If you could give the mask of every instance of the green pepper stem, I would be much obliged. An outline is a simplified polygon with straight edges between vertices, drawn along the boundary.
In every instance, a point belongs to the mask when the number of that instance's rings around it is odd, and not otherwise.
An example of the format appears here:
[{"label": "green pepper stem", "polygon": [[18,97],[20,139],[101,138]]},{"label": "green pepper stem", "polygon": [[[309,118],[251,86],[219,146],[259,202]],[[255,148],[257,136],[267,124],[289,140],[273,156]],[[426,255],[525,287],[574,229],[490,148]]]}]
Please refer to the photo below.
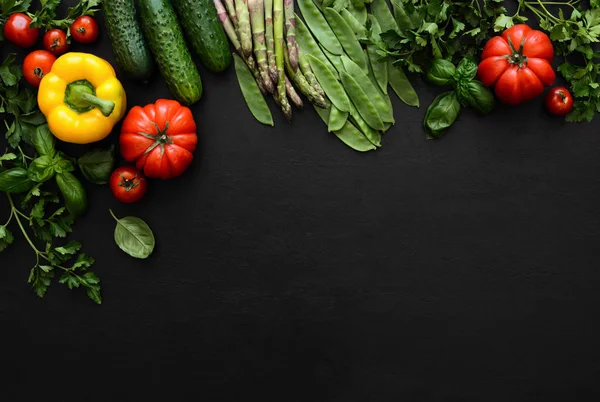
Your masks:
[{"label": "green pepper stem", "polygon": [[111,101],[101,99],[96,96],[93,86],[86,80],[74,82],[68,85],[65,95],[65,103],[72,109],[79,113],[84,113],[94,108],[94,107],[101,111],[101,112],[106,118],[112,113],[115,107],[115,103]]}]

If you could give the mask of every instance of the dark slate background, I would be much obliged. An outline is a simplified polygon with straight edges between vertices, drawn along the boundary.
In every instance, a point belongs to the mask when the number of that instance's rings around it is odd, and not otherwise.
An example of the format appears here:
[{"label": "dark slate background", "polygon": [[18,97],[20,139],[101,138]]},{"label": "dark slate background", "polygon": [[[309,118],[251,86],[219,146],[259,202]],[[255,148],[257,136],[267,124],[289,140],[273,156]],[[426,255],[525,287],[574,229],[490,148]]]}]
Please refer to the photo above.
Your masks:
[{"label": "dark slate background", "polygon": [[[201,69],[206,95],[193,109],[200,138],[197,160],[181,179],[151,182],[147,198],[133,206],[120,205],[105,187],[87,186],[91,206],[72,234],[97,261],[94,269],[102,280],[104,304],[96,307],[81,290],[72,292],[55,283],[42,300],[33,295],[25,281],[35,258],[22,238],[0,256],[0,399],[8,401],[58,400],[119,401],[166,400],[348,402],[370,401],[521,402],[581,401],[600,396],[599,377],[600,250],[598,246],[600,187],[600,136],[598,123],[575,125],[546,115],[540,98],[518,108],[499,107],[486,119],[465,111],[453,129],[440,141],[426,141],[420,125],[426,108],[438,91],[415,80],[424,108],[410,109],[394,98],[397,125],[384,137],[384,147],[376,153],[357,154],[330,135],[312,108],[296,111],[292,125],[273,107],[276,128],[259,125],[247,110],[232,69],[218,76]],[[123,254],[112,240],[114,226],[109,207],[119,216],[138,215],[151,225],[158,241],[154,255],[144,262]],[[158,75],[147,86],[124,80],[130,105],[143,105],[170,95]],[[92,52],[114,63],[107,37],[103,35],[96,46],[72,46],[72,50]],[[82,154],[87,147],[64,147],[69,153]],[[0,196],[0,219],[9,208]],[[117,142],[118,129],[106,142]]]}]

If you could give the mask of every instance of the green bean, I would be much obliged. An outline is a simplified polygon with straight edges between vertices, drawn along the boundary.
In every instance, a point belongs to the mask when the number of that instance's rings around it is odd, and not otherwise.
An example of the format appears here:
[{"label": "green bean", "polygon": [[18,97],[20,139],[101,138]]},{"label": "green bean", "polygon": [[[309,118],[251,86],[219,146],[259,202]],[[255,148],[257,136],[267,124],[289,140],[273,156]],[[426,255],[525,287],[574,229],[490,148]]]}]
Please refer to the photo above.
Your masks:
[{"label": "green bean", "polygon": [[310,54],[317,58],[326,65],[332,72],[334,76],[338,77],[337,69],[332,65],[327,57],[323,52],[321,48],[316,41],[310,32],[308,28],[304,23],[300,17],[296,15],[297,40],[299,45],[299,51],[306,55]]},{"label": "green bean", "polygon": [[382,62],[382,64],[386,66],[386,86],[384,90],[380,88],[376,78],[374,75],[374,72],[372,68],[371,69],[371,64],[369,64],[369,78],[375,87],[377,88],[380,95],[389,107],[389,108],[393,110],[393,106],[390,98],[388,93],[387,80],[387,62]]},{"label": "green bean", "polygon": [[392,1],[392,7],[395,19],[400,29],[414,29],[418,27],[420,23],[419,16],[414,10],[410,15],[405,11],[404,5],[400,2]]},{"label": "green bean", "polygon": [[[333,132],[337,137],[349,147],[359,152],[366,152],[378,149],[348,120],[341,130]],[[330,108],[326,109],[315,107],[315,109],[323,121],[327,124],[329,120]]]},{"label": "green bean", "polygon": [[388,61],[388,77],[389,83],[396,94],[404,103],[410,106],[419,107],[420,104],[418,95],[402,69],[398,66],[394,66],[391,61]]},{"label": "green bean", "polygon": [[340,77],[345,90],[356,108],[363,119],[373,128],[380,131],[384,129],[384,124],[375,106],[361,87],[351,75],[344,71],[340,73]]},{"label": "green bean", "polygon": [[327,66],[318,59],[310,54],[308,54],[307,58],[312,69],[318,81],[321,85],[327,96],[331,101],[339,110],[349,112],[350,110],[350,101],[343,87],[342,86]]},{"label": "green bean", "polygon": [[319,42],[328,50],[332,53],[340,56],[343,52],[342,47],[337,38],[331,29],[320,10],[315,4],[313,0],[298,0],[298,4],[306,23]]},{"label": "green bean", "polygon": [[341,9],[340,14],[348,24],[351,28],[358,40],[368,39],[368,31],[364,24],[358,21],[352,13],[346,9]]},{"label": "green bean", "polygon": [[377,47],[374,45],[367,45],[367,52],[371,69],[373,73],[374,78],[378,86],[383,92],[387,93],[388,85],[388,65],[386,60],[381,58],[377,53]]},{"label": "green bean", "polygon": [[342,62],[347,73],[355,80],[374,106],[381,119],[385,123],[393,123],[395,122],[392,110],[382,97],[377,84],[373,84],[368,75],[355,63],[346,56],[342,56]]},{"label": "green bean", "polygon": [[335,55],[327,51],[325,48],[321,47],[322,53],[326,56],[328,60],[330,65],[333,66],[336,71],[336,75],[337,77],[340,71],[344,71],[343,64],[341,63],[341,59],[339,55]]},{"label": "green bean", "polygon": [[326,8],[324,14],[327,20],[342,46],[348,56],[364,70],[367,71],[367,59],[366,59],[361,46],[352,29],[340,14],[332,8]]},{"label": "green bean", "polygon": [[381,147],[381,133],[369,126],[366,122],[360,115],[357,109],[352,104],[352,109],[350,113],[350,119],[355,125],[365,136],[374,146]]},{"label": "green bean", "polygon": [[366,7],[364,3],[360,5],[355,5],[354,2],[350,2],[350,4],[348,8],[348,10],[358,22],[364,26],[367,22],[367,15],[368,15]]},{"label": "green bean", "polygon": [[347,120],[348,120],[349,114],[348,112],[341,111],[334,106],[332,106],[331,109],[328,122],[328,132],[332,132],[341,130],[344,125],[345,125]]},{"label": "green bean", "polygon": [[235,69],[241,91],[248,107],[255,118],[263,124],[273,126],[274,124],[272,116],[268,106],[252,74],[241,57],[236,54],[233,54],[234,57]]},{"label": "green bean", "polygon": [[382,32],[386,32],[390,30],[399,31],[399,28],[396,22],[388,5],[386,0],[373,0],[370,7],[372,15],[377,19],[382,30]]}]

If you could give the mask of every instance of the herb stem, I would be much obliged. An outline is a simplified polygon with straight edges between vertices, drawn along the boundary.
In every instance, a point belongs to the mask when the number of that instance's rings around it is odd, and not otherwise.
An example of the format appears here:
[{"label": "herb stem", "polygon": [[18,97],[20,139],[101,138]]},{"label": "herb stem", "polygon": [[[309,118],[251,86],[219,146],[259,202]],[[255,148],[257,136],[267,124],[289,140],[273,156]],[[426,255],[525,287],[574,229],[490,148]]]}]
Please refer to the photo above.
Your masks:
[{"label": "herb stem", "polygon": [[36,265],[39,265],[39,256],[41,253],[33,243],[31,239],[27,233],[18,215],[19,215],[20,211],[15,207],[14,202],[10,194],[6,193],[9,203],[13,212],[17,212],[14,215],[15,218],[19,227],[20,227],[22,233],[27,241],[31,247],[36,253],[36,257],[37,261]]}]

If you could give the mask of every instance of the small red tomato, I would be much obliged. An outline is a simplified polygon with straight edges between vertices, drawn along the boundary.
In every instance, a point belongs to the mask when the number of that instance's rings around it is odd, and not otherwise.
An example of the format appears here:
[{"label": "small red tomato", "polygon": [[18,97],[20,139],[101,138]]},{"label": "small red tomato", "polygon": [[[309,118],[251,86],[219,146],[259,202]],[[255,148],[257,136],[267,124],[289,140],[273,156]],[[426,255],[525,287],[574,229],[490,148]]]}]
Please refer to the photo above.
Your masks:
[{"label": "small red tomato", "polygon": [[28,83],[35,87],[39,87],[42,78],[51,71],[52,66],[56,60],[56,57],[51,53],[45,50],[35,50],[26,56],[23,63],[23,75]]},{"label": "small red tomato", "polygon": [[29,48],[35,44],[39,35],[39,28],[30,28],[31,19],[28,15],[21,13],[16,13],[11,15],[5,23],[3,32],[6,39],[17,46],[24,48]]},{"label": "small red tomato", "polygon": [[46,50],[56,55],[60,55],[64,53],[68,50],[68,46],[66,34],[63,30],[59,29],[53,29],[46,32],[43,38],[43,45]]},{"label": "small red tomato", "polygon": [[146,179],[140,170],[133,166],[123,166],[116,169],[112,174],[109,181],[110,188],[115,198],[124,203],[133,203],[141,199],[147,191],[147,181]]},{"label": "small red tomato", "polygon": [[99,33],[99,29],[98,25],[96,21],[93,17],[89,16],[80,16],[73,22],[70,28],[70,31],[73,38],[76,41],[83,44],[89,44],[94,42],[97,40]]},{"label": "small red tomato", "polygon": [[574,100],[567,88],[561,87],[553,87],[548,93],[545,99],[545,104],[548,111],[553,114],[557,116],[563,116],[567,114],[572,111],[574,104]]}]

